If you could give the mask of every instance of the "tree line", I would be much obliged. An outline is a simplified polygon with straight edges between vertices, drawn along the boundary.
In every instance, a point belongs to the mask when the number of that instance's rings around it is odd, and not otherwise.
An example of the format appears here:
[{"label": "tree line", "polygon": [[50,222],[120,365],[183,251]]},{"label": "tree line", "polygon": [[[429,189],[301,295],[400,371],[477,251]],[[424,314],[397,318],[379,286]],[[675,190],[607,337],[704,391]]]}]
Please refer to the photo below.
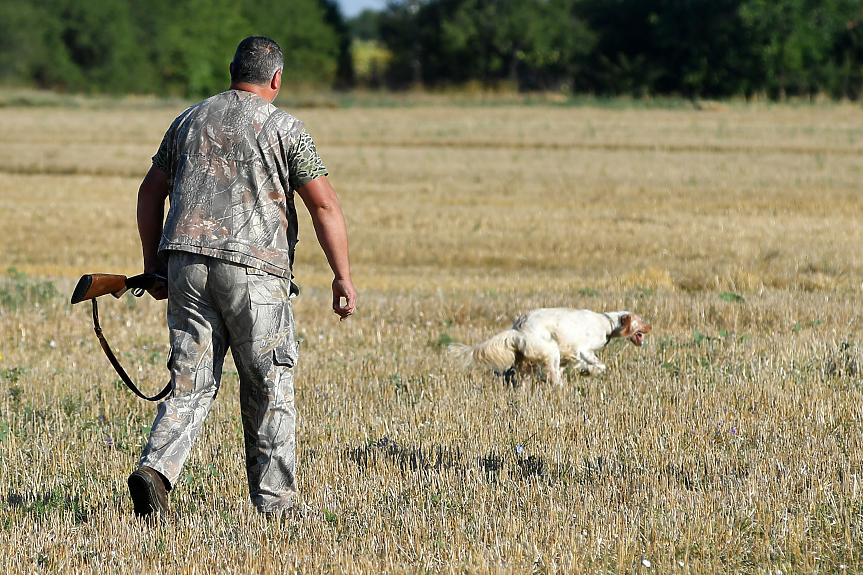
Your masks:
[{"label": "tree line", "polygon": [[224,90],[229,81],[228,64],[239,41],[250,35],[269,35],[283,46],[285,61],[285,80],[296,84],[349,86],[353,83],[349,31],[335,0],[87,0],[18,0],[0,3],[0,58],[5,64],[0,70],[0,81],[8,85],[30,85],[35,87],[80,92],[137,93],[183,96],[202,96]]},{"label": "tree line", "polygon": [[790,95],[805,96],[824,93],[837,98],[860,98],[863,84],[863,0],[404,0],[390,3],[381,14],[363,16],[373,24],[379,39],[393,54],[385,75],[390,87],[411,85],[443,86],[475,81],[490,87],[504,82],[524,90],[564,90],[605,95],[677,95],[689,97],[719,97],[764,95],[780,99]]},{"label": "tree line", "polygon": [[[633,96],[676,95],[695,98],[764,95],[777,99],[818,94],[857,99],[863,94],[863,0],[391,0],[383,11],[367,11],[347,22],[334,0],[22,0],[0,4],[0,82],[64,90],[199,96],[222,90],[228,81],[227,62],[240,39],[251,34],[269,35],[283,45],[287,83],[352,89],[358,85],[393,89],[458,87],[470,84],[485,87]],[[381,57],[371,70],[356,70],[358,41],[374,45]]]}]

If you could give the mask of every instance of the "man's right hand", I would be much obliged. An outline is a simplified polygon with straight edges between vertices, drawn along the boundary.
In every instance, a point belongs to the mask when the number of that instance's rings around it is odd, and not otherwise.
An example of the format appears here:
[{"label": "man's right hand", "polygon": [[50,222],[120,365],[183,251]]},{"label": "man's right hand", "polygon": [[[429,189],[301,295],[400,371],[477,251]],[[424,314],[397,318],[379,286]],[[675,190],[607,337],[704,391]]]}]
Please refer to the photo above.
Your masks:
[{"label": "man's right hand", "polygon": [[147,291],[155,300],[164,300],[168,298],[168,293],[167,284],[158,283],[157,286]]},{"label": "man's right hand", "polygon": [[333,309],[336,314],[340,316],[340,321],[344,320],[354,313],[356,306],[357,293],[350,279],[341,279],[337,278],[332,282],[333,298]]},{"label": "man's right hand", "polygon": [[[167,278],[167,265],[160,260],[156,263],[152,263],[144,266],[144,273],[151,273],[162,277]],[[153,288],[147,290],[150,295],[157,300],[163,300],[167,299],[168,293],[167,280],[164,283],[160,282],[156,284]]]}]

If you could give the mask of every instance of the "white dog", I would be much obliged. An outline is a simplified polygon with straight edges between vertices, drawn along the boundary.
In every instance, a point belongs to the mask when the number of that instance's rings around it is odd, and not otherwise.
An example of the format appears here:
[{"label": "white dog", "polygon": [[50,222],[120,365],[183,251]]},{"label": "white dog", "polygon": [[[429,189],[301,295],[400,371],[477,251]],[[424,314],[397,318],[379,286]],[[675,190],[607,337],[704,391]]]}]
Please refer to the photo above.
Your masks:
[{"label": "white dog", "polygon": [[527,366],[539,366],[543,368],[552,385],[562,385],[562,368],[572,361],[576,362],[579,373],[594,375],[604,372],[606,367],[592,352],[605,346],[612,338],[629,338],[634,345],[642,346],[643,336],[651,331],[651,327],[636,315],[626,311],[599,313],[588,310],[577,310],[566,308],[543,308],[530,311],[517,319],[511,328],[476,346],[452,343],[447,350],[465,365],[485,365],[501,370],[508,370],[508,376],[522,372]]}]

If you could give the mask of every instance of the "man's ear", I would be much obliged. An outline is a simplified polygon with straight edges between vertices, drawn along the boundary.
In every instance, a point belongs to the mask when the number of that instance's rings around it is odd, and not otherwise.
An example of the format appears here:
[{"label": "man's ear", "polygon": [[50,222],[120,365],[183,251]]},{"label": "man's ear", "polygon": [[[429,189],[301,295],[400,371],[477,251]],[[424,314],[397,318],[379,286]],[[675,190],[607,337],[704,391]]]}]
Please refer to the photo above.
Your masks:
[{"label": "man's ear", "polygon": [[280,89],[282,81],[282,70],[278,70],[273,76],[272,80],[271,78],[270,88],[275,91],[278,92]]}]

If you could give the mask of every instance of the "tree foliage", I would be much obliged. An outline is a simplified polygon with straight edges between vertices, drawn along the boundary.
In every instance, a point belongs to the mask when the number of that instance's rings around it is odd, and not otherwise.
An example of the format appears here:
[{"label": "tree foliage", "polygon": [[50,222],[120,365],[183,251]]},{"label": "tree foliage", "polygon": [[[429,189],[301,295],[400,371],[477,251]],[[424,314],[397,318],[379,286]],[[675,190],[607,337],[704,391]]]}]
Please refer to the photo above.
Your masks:
[{"label": "tree foliage", "polygon": [[130,92],[202,96],[223,90],[229,83],[228,65],[238,42],[248,35],[267,35],[279,42],[285,54],[284,80],[289,84],[332,85],[338,80],[350,82],[352,77],[349,54],[350,34],[336,4],[331,0],[150,0],[143,2],[128,0],[21,0],[0,4],[0,55],[7,64],[0,74],[3,82],[74,91],[119,93]]},{"label": "tree foliage", "polygon": [[[381,40],[393,54],[388,77],[393,88],[419,83],[436,86],[478,81],[490,86],[506,81],[523,89],[569,88],[584,92],[633,95],[676,94],[691,97],[722,97],[760,93],[778,98],[819,93],[858,98],[863,87],[863,46],[858,25],[863,19],[863,0],[392,0],[376,21]],[[364,29],[371,28],[364,14]]]}]

